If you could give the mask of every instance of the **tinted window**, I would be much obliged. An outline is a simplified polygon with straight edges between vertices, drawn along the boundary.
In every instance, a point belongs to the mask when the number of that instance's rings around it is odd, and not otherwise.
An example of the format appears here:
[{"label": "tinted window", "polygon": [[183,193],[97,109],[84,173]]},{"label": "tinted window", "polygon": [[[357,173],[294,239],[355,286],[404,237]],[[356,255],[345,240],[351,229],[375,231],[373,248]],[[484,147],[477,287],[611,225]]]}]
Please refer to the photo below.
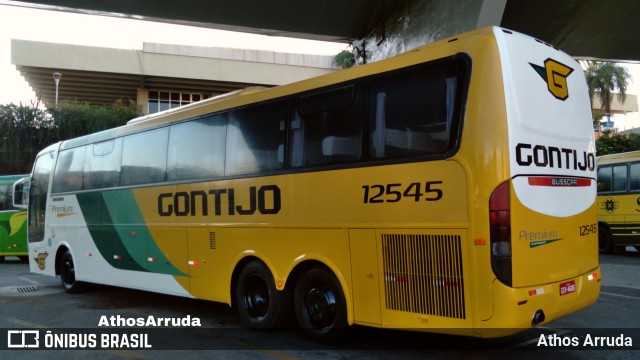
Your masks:
[{"label": "tinted window", "polygon": [[392,158],[443,153],[453,148],[459,122],[462,97],[462,83],[465,66],[461,59],[424,66],[385,75],[372,81],[371,85],[370,100],[371,127],[370,154],[373,158]]},{"label": "tinted window", "polygon": [[169,127],[153,130],[124,137],[121,174],[121,185],[132,185],[159,182],[165,181],[168,138]]},{"label": "tinted window", "polygon": [[13,199],[12,194],[12,189],[13,185],[9,184],[0,184],[0,211],[10,210],[13,209],[12,203]]},{"label": "tinted window", "polygon": [[325,90],[314,93],[300,96],[291,126],[291,165],[295,167],[348,162],[361,159],[362,139],[362,126],[364,114],[364,109],[362,95],[358,87],[351,85],[344,87]]},{"label": "tinted window", "polygon": [[105,188],[118,186],[120,182],[120,171],[122,151],[122,138],[118,138],[94,144],[88,146],[88,150],[86,156],[84,168],[84,189],[92,189]]},{"label": "tinted window", "polygon": [[612,188],[612,169],[609,165],[605,167],[599,167],[597,174],[597,182],[598,180],[597,188],[598,192],[611,192]]},{"label": "tinted window", "polygon": [[618,165],[613,167],[613,192],[622,192],[627,190],[627,165]]},{"label": "tinted window", "polygon": [[53,192],[61,192],[78,191],[83,189],[83,178],[85,158],[85,146],[81,147],[60,151],[54,175],[53,186]]},{"label": "tinted window", "polygon": [[231,111],[229,115],[227,131],[225,175],[232,175],[264,173],[284,168],[284,145],[286,138],[286,129],[285,125],[288,113],[288,102],[277,102]]},{"label": "tinted window", "polygon": [[171,126],[170,130],[167,175],[168,180],[183,180],[219,177],[224,175],[224,169],[226,138],[226,114],[218,114],[201,119]]},{"label": "tinted window", "polygon": [[631,164],[629,168],[629,190],[634,191],[639,191],[640,189],[640,163],[634,163],[636,164]]}]

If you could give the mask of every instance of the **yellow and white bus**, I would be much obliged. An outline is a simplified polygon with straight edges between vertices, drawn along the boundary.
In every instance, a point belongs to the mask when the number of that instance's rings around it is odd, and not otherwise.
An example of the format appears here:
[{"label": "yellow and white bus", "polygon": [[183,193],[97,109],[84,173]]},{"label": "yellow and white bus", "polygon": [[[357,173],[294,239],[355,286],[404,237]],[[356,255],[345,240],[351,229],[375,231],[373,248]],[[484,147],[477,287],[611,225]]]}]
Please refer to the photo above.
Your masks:
[{"label": "yellow and white bus", "polygon": [[599,228],[599,248],[601,253],[612,253],[616,247],[634,246],[640,251],[640,151],[628,152],[601,156],[597,158],[598,169],[597,173],[598,187],[597,195]]},{"label": "yellow and white bus", "polygon": [[410,329],[483,337],[505,336],[547,322],[595,303],[600,291],[597,234],[595,152],[587,87],[579,64],[568,55],[539,40],[501,28],[486,28],[436,42],[390,59],[275,88],[249,89],[137,119],[124,126],[59,143],[42,150],[35,161],[30,190],[29,229],[31,272],[60,277],[67,292],[75,292],[86,281],[227,303],[236,308],[241,319],[251,328],[276,329],[293,316],[312,339],[329,342],[350,325]]}]

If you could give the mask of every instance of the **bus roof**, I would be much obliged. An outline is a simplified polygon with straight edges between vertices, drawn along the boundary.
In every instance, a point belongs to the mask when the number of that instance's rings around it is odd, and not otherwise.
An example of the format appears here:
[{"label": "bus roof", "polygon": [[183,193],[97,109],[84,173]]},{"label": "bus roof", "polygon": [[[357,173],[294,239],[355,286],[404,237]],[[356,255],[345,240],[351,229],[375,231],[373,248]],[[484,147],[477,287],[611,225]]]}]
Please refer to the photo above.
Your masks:
[{"label": "bus roof", "polygon": [[612,164],[624,162],[636,161],[640,161],[640,151],[633,151],[629,152],[612,154],[605,155],[597,157],[597,164],[599,165]]}]

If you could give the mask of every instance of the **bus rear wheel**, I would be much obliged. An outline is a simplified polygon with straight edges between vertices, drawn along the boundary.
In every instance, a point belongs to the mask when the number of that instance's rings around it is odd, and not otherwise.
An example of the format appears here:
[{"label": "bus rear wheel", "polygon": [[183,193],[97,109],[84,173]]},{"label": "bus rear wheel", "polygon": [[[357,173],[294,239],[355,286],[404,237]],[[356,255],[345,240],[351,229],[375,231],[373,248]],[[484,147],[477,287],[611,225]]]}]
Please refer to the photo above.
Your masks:
[{"label": "bus rear wheel", "polygon": [[252,261],[245,266],[241,271],[238,277],[235,296],[235,304],[239,315],[242,320],[249,328],[266,331],[281,327],[288,319],[291,307],[290,297],[286,290],[280,291],[276,290],[274,278],[268,268],[261,261]]},{"label": "bus rear wheel", "polygon": [[294,301],[294,310],[299,325],[306,336],[317,342],[328,344],[339,342],[344,336],[348,327],[345,296],[338,280],[330,270],[324,267],[314,267],[302,275],[296,286]]},{"label": "bus rear wheel", "polygon": [[603,254],[609,254],[613,252],[613,241],[610,233],[608,229],[604,226],[600,225],[598,229],[598,238],[599,252]]},{"label": "bus rear wheel", "polygon": [[61,279],[62,286],[67,293],[73,294],[81,292],[84,290],[84,283],[77,281],[76,276],[74,263],[72,254],[67,250],[61,258],[59,267]]}]

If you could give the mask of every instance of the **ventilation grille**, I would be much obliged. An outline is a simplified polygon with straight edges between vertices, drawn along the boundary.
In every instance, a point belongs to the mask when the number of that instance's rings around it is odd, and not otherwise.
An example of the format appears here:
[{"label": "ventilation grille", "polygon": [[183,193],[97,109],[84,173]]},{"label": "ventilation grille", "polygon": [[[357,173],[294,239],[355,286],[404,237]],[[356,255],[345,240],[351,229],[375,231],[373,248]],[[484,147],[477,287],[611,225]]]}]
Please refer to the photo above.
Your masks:
[{"label": "ventilation grille", "polygon": [[210,232],[209,235],[209,245],[211,250],[215,250],[216,248],[216,233],[214,232]]},{"label": "ventilation grille", "polygon": [[461,319],[465,319],[464,284],[460,236],[446,235],[414,235],[382,234],[386,309]]}]

